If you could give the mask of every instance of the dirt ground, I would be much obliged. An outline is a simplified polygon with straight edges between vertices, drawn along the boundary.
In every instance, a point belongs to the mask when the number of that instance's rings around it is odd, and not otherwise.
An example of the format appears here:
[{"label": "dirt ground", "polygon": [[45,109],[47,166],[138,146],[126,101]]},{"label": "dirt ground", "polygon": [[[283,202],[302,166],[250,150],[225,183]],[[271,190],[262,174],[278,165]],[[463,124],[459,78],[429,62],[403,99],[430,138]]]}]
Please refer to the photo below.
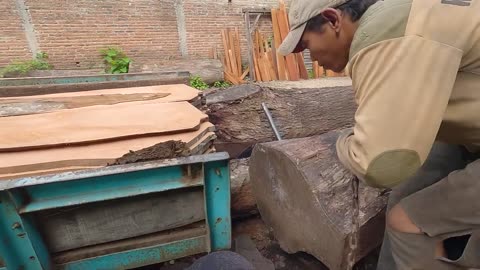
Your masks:
[{"label": "dirt ground", "polygon": [[[232,235],[234,240],[246,235],[251,239],[262,256],[267,260],[273,263],[275,270],[328,270],[328,268],[315,258],[305,253],[289,254],[283,251],[275,239],[272,232],[265,225],[259,216],[255,216],[239,221],[233,222]],[[155,266],[141,269],[143,270],[183,270],[189,266],[202,255],[189,257]],[[375,270],[378,257],[378,250],[373,252],[356,265],[355,270]],[[252,262],[256,259],[246,258]],[[257,269],[264,270],[266,269]]]},{"label": "dirt ground", "polygon": [[115,161],[112,165],[122,165],[156,160],[172,158],[181,157],[188,155],[188,148],[184,142],[180,141],[174,141],[172,140],[155,145],[138,151],[131,151]]}]

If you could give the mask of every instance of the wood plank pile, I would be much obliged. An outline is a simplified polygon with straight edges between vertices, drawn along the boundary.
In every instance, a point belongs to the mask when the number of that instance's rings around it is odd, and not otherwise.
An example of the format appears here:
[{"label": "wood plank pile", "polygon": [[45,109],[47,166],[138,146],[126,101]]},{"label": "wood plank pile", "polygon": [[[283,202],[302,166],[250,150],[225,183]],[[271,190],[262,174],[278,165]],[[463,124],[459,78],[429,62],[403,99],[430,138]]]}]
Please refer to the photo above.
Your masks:
[{"label": "wood plank pile", "polygon": [[229,29],[222,30],[222,39],[224,50],[224,55],[222,61],[224,65],[224,70],[225,80],[230,82],[236,85],[244,83],[244,80],[248,73],[248,69],[243,71],[241,55],[240,38],[239,33],[237,27],[233,30]]},{"label": "wood plank pile", "polygon": [[[303,55],[303,53],[291,54],[285,57],[279,54],[274,49],[274,54],[276,57],[276,69],[278,76],[280,80],[285,80],[296,81],[302,79],[308,79],[308,72],[305,66]],[[281,43],[285,40],[290,30],[288,14],[284,1],[280,0],[278,9],[273,8],[271,12],[272,16],[272,22],[275,46],[275,47],[279,47]]]},{"label": "wood plank pile", "polygon": [[308,79],[308,72],[304,62],[303,53],[292,54],[285,57],[281,55],[277,52],[277,47],[281,44],[288,34],[289,30],[289,24],[286,6],[284,2],[280,0],[280,7],[271,11],[272,16],[273,36],[271,40],[270,40],[260,33],[258,29],[254,31],[252,54],[256,81],[265,82],[276,80],[280,80],[284,81],[288,80],[293,81],[297,81],[301,79]]},{"label": "wood plank pile", "polygon": [[[285,81],[292,81],[305,80],[310,78],[333,77],[338,77],[345,76],[344,72],[338,73],[324,69],[314,62],[311,77],[305,65],[303,53],[291,54],[287,56],[283,56],[278,53],[277,49],[287,36],[290,30],[288,14],[284,0],[279,0],[279,7],[271,10],[273,37],[267,37],[260,33],[259,29],[250,30],[249,20],[246,21],[247,25],[247,40],[253,45],[249,46],[250,66],[251,70],[245,70],[242,74],[241,63],[241,55],[238,29],[232,30],[228,29],[222,30],[222,38],[224,49],[224,58],[225,80],[237,85],[243,83],[246,75],[250,73],[250,77],[259,82],[265,82],[278,80]],[[215,57],[215,48],[211,53]],[[254,27],[256,27],[257,17]]]},{"label": "wood plank pile", "polygon": [[0,179],[7,179],[100,167],[174,157],[201,154],[214,151],[213,141],[216,137],[214,126],[208,122],[208,117],[192,104],[199,101],[199,91],[185,85],[157,86],[113,89],[9,98],[0,98],[0,170]]}]

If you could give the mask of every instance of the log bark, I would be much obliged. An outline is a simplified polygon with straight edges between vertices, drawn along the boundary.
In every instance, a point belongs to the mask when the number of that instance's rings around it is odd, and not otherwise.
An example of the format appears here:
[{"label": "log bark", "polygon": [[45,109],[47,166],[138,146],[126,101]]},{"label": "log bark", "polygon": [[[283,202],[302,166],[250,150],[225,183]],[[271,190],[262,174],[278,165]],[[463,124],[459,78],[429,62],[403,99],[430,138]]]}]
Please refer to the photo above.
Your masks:
[{"label": "log bark", "polygon": [[[351,86],[313,88],[275,89],[251,84],[235,87],[209,95],[206,99],[207,113],[211,122],[216,125],[218,138],[217,142],[219,151],[228,151],[232,157],[236,157],[249,146],[258,142],[275,141],[275,136],[260,103],[265,102],[270,110],[276,125],[283,139],[299,138],[322,134],[334,130],[352,126],[356,107]],[[237,148],[239,144],[244,147],[241,149],[230,149]]]},{"label": "log bark", "polygon": [[[337,157],[335,149],[335,144],[339,132],[333,131],[322,135],[306,138],[259,144],[255,147],[250,162],[250,177],[260,213],[268,226],[272,228],[277,239],[284,250],[290,253],[302,251],[313,255],[333,270],[346,269],[347,256],[350,251],[348,240],[351,233],[353,193],[351,187],[352,175],[342,166]],[[388,197],[380,190],[371,188],[360,184],[360,241],[357,253],[357,261],[364,257],[381,243],[384,230],[384,210]]]},{"label": "log bark", "polygon": [[258,214],[255,197],[254,197],[249,175],[249,159],[247,158],[245,159],[234,159],[230,161],[230,168],[231,190],[231,209],[233,218],[240,218],[247,217],[253,215]]}]

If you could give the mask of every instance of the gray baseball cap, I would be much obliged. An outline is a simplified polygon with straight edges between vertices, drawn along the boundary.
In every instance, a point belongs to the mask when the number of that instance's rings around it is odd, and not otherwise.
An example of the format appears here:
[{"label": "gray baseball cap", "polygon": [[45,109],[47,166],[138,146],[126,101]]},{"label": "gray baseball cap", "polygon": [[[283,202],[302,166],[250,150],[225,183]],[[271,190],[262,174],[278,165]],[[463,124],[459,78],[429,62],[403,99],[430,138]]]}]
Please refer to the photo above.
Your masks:
[{"label": "gray baseball cap", "polygon": [[351,0],[292,0],[290,8],[289,16],[290,24],[290,32],[282,43],[278,50],[279,53],[283,55],[287,55],[295,51],[302,37],[306,27],[308,21],[316,16],[328,8],[332,8],[337,7]]}]

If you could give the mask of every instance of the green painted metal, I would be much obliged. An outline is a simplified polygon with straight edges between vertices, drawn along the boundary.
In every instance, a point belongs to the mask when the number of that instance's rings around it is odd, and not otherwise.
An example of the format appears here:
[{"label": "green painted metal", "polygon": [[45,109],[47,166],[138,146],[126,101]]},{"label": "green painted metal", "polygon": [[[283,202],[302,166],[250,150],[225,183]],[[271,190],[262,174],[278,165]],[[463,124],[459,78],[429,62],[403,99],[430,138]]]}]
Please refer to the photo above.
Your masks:
[{"label": "green painted metal", "polygon": [[230,187],[230,180],[228,164],[228,154],[224,153],[206,155],[162,161],[110,167],[79,172],[73,172],[55,175],[12,180],[0,183],[0,241],[0,256],[5,261],[7,270],[47,270],[59,267],[50,265],[51,256],[38,231],[32,213],[67,206],[85,204],[98,201],[111,200],[154,193],[161,197],[163,191],[204,185],[204,190],[208,231],[205,235],[199,237],[101,256],[62,265],[60,269],[125,269],[158,263],[195,254],[231,248]]},{"label": "green painted metal", "polygon": [[133,172],[170,167],[193,164],[200,163],[207,163],[229,159],[229,153],[221,152],[219,153],[215,153],[204,155],[199,155],[173,159],[132,164],[117,166],[111,166],[102,168],[70,172],[63,173],[52,175],[40,176],[0,181],[0,191],[5,190],[9,190],[17,188],[25,188],[31,186],[35,186],[52,183],[73,181],[111,175],[118,174],[123,174]]},{"label": "green painted metal", "polygon": [[28,195],[28,204],[20,208],[21,213],[37,212],[38,211],[82,204],[135,196],[176,189],[203,185],[203,175],[186,175],[189,165],[146,170],[89,178],[82,180],[52,183],[28,187],[22,191]]},{"label": "green painted metal", "polygon": [[0,253],[8,269],[17,269],[34,270],[51,269],[51,263],[48,251],[41,238],[38,232],[32,225],[30,218],[19,215],[11,198],[8,192],[0,192],[0,240],[1,238]]},{"label": "green painted metal", "polygon": [[188,76],[191,74],[188,72],[162,72],[160,73],[139,73],[117,74],[93,75],[79,76],[57,77],[23,78],[1,79],[0,82],[0,87],[13,86],[41,85],[62,84],[94,83],[106,82],[119,81],[126,81],[149,80],[161,79],[170,76]]},{"label": "green painted metal", "polygon": [[228,162],[228,160],[224,160],[205,164],[205,195],[207,214],[207,221],[210,232],[211,242],[211,247],[212,251],[215,251],[227,249],[231,246],[231,233],[230,192],[230,172]]},{"label": "green painted metal", "polygon": [[193,238],[171,243],[140,249],[125,252],[117,253],[85,260],[70,263],[58,267],[58,269],[65,270],[102,270],[123,269],[127,269],[155,264],[155,263],[168,261],[178,259],[185,256],[188,256],[204,252],[208,241],[206,236],[201,236],[199,237]]}]

